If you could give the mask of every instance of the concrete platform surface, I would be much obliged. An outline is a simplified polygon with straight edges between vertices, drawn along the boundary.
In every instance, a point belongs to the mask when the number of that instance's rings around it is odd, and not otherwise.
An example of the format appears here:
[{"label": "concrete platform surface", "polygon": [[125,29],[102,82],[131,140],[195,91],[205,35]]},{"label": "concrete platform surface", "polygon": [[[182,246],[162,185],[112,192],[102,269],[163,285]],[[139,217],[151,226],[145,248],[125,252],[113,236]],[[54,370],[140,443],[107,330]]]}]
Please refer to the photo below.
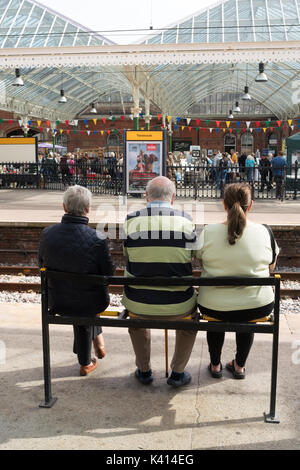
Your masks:
[{"label": "concrete platform surface", "polygon": [[[17,223],[22,222],[35,223],[39,222],[48,223],[54,223],[59,222],[63,213],[62,204],[63,191],[21,190],[0,190],[0,223]],[[255,200],[252,210],[249,214],[249,219],[259,223],[266,223],[272,225],[300,225],[300,201],[288,200],[282,202],[275,200]],[[129,196],[125,205],[122,197],[94,195],[90,219],[90,223],[114,222],[123,223],[126,214],[145,205],[144,199],[139,199]],[[217,223],[224,221],[224,212],[222,200],[208,200],[204,199],[196,201],[189,199],[181,199],[177,198],[176,203],[180,208],[184,209],[193,215],[194,221],[199,224]]]},{"label": "concrete platform surface", "polygon": [[[246,380],[234,380],[226,369],[221,380],[211,378],[207,370],[209,361],[205,333],[199,333],[187,370],[192,374],[192,383],[176,391],[166,384],[164,352],[164,331],[153,331],[152,365],[155,380],[149,387],[142,386],[134,377],[134,357],[127,329],[105,328],[104,332],[107,349],[107,355],[94,373],[87,377],[80,377],[76,357],[72,352],[72,327],[54,325],[50,327],[53,395],[59,398],[53,409],[40,409],[39,404],[43,397],[42,345],[39,305],[2,303],[0,307],[1,385],[0,428],[0,450],[58,449],[115,450],[186,450],[195,451],[201,449],[273,449],[300,449],[300,315],[293,314],[281,315],[277,409],[281,424],[265,424],[262,413],[269,410],[270,375],[271,365],[271,335],[256,334],[254,344],[247,363]],[[224,363],[234,357],[235,347],[234,335],[227,333],[222,359]],[[169,358],[171,359],[174,342],[174,333],[169,332]]]}]

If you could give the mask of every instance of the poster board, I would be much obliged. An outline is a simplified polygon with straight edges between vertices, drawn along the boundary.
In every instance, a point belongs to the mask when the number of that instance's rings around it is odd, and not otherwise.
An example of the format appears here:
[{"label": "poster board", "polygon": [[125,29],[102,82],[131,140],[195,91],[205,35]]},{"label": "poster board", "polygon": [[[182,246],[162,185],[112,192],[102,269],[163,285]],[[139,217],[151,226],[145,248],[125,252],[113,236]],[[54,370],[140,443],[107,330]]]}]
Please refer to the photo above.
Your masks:
[{"label": "poster board", "polygon": [[37,141],[36,137],[30,138],[19,137],[21,138],[0,138],[0,163],[36,163],[38,158]]},{"label": "poster board", "polygon": [[146,187],[149,181],[156,177],[164,174],[165,148],[165,135],[163,131],[126,131],[125,142],[126,172],[126,191],[129,195],[131,193],[140,194],[145,193]]}]

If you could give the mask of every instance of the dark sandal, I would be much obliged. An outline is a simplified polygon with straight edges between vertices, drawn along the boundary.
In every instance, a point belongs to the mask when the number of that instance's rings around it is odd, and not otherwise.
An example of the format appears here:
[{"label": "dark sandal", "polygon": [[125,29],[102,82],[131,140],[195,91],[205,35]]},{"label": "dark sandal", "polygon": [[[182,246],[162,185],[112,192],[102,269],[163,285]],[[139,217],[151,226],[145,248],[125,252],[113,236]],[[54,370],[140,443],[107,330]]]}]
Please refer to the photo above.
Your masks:
[{"label": "dark sandal", "polygon": [[211,364],[211,362],[208,366],[208,369],[210,373],[213,378],[221,378],[223,374],[222,373],[222,368],[223,370],[222,363],[220,363],[220,370],[219,372],[213,371],[212,372]]},{"label": "dark sandal", "polygon": [[244,367],[244,372],[240,373],[236,372],[234,365],[234,361],[233,359],[231,364],[229,363],[226,364],[226,369],[230,371],[233,375],[235,379],[245,379],[245,369]]}]

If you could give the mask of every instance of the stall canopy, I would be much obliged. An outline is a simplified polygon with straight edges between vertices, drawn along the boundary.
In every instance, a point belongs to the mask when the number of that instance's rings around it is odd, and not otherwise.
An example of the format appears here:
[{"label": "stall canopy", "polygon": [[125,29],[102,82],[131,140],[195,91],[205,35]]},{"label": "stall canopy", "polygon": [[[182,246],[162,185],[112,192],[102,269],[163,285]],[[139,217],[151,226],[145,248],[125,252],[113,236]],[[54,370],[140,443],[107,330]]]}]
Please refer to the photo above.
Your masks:
[{"label": "stall canopy", "polygon": [[[126,111],[126,103],[136,102],[135,89],[143,99],[150,100],[153,108],[165,114],[174,116],[227,115],[229,102],[233,103],[241,98],[246,84],[252,97],[252,104],[240,102],[241,115],[276,116],[279,120],[299,116],[300,88],[300,48],[300,0],[226,0],[199,11],[193,15],[148,35],[135,44],[121,46],[33,0],[0,0],[0,108],[24,115],[30,115],[47,119],[71,120],[83,114],[89,115],[91,104],[95,103],[99,115],[108,109],[113,95],[117,95],[122,109]],[[259,61],[264,63],[268,81],[261,83],[255,82]],[[15,68],[21,69],[24,86],[19,88],[13,86]],[[62,88],[68,101],[62,105],[58,102]]]}]

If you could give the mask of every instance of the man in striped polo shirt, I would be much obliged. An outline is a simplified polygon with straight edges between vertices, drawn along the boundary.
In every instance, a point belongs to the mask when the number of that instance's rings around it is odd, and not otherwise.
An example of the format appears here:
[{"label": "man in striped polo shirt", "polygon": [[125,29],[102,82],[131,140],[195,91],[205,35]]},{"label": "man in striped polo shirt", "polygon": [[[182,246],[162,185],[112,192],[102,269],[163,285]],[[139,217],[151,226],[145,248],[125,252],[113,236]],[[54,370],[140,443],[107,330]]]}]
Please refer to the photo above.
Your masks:
[{"label": "man in striped polo shirt", "polygon": [[[175,196],[175,187],[173,182],[167,178],[162,176],[154,179],[148,183],[146,190],[147,207],[128,215],[124,227],[125,234],[124,253],[128,260],[125,275],[129,276],[153,277],[157,276],[172,277],[192,276],[192,267],[191,262],[193,254],[192,248],[196,241],[196,232],[191,216],[173,208]],[[158,319],[164,319],[179,320],[196,310],[196,294],[192,287],[180,286],[152,287],[142,286],[125,286],[123,300],[123,304],[129,311],[142,318],[148,318],[152,316]],[[190,373],[184,370],[193,348],[197,331],[176,331],[176,342],[174,355],[171,364],[172,373],[167,382],[171,386],[178,387],[189,383],[191,379]],[[149,384],[153,381],[150,358],[151,341],[150,330],[138,328],[128,328],[136,358],[137,369],[135,375],[142,384]]]}]

